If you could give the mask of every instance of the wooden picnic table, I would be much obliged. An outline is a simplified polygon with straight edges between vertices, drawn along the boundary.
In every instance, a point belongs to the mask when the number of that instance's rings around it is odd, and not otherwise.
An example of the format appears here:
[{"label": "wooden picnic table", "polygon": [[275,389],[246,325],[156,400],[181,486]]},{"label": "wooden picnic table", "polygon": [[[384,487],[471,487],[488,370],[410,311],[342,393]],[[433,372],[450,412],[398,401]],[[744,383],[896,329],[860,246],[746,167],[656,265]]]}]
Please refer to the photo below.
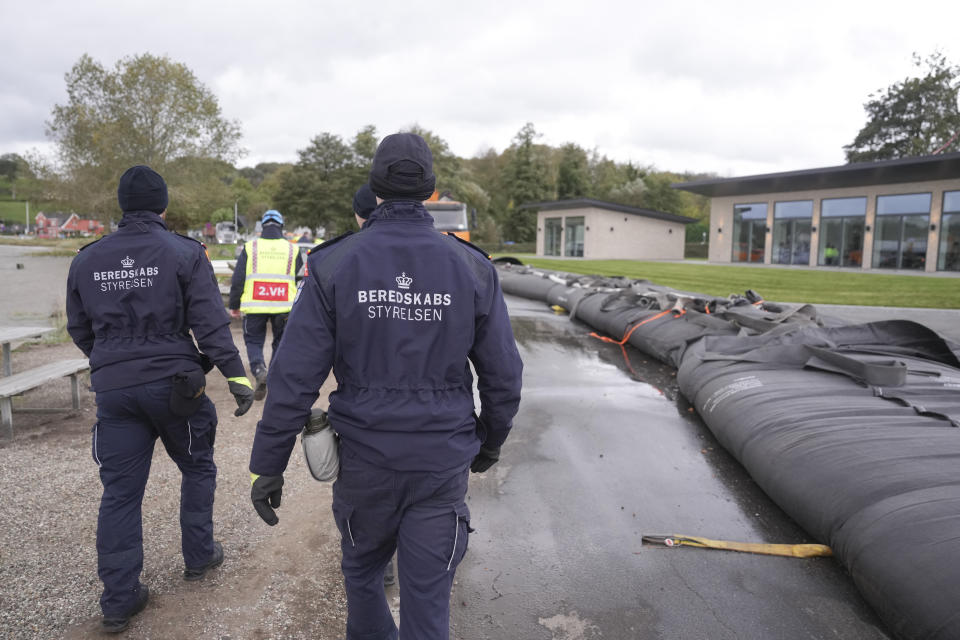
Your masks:
[{"label": "wooden picnic table", "polygon": [[54,327],[20,326],[0,326],[0,344],[2,344],[2,369],[4,377],[12,375],[11,350],[11,343],[15,341],[31,338],[39,337],[47,333],[54,331]]},{"label": "wooden picnic table", "polygon": [[53,380],[69,376],[71,380],[72,396],[72,407],[68,409],[51,408],[33,409],[20,407],[18,411],[26,412],[75,410],[79,409],[79,388],[78,375],[90,369],[86,357],[52,362],[14,374],[11,359],[11,343],[21,340],[39,337],[54,331],[54,327],[20,326],[0,326],[0,341],[3,357],[2,365],[3,375],[0,379],[0,427],[11,440],[13,436],[12,416],[13,412],[13,397],[35,388],[40,387]]}]

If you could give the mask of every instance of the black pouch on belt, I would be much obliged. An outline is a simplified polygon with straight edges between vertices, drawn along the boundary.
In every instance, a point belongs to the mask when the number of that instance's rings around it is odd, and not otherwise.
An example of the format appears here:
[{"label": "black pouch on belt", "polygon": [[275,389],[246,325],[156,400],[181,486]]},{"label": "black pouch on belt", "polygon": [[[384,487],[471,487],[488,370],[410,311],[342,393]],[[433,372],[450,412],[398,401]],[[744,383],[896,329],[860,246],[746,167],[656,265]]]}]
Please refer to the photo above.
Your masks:
[{"label": "black pouch on belt", "polygon": [[200,408],[204,396],[205,386],[205,374],[200,368],[175,374],[172,378],[172,386],[169,405],[171,412],[178,416],[185,417],[192,415]]}]

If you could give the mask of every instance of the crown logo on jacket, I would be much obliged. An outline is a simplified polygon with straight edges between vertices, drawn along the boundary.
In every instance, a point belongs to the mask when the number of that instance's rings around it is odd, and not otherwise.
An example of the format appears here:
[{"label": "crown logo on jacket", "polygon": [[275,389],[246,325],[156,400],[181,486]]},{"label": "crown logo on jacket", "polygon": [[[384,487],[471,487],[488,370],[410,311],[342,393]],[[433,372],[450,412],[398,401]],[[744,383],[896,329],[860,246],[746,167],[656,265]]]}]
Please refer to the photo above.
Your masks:
[{"label": "crown logo on jacket", "polygon": [[135,260],[131,258],[130,258],[128,254],[124,259],[121,260],[121,265],[125,268],[130,268],[134,266]]},{"label": "crown logo on jacket", "polygon": [[403,289],[409,289],[409,288],[413,281],[413,279],[405,274],[403,271],[401,276],[396,277],[398,288]]}]

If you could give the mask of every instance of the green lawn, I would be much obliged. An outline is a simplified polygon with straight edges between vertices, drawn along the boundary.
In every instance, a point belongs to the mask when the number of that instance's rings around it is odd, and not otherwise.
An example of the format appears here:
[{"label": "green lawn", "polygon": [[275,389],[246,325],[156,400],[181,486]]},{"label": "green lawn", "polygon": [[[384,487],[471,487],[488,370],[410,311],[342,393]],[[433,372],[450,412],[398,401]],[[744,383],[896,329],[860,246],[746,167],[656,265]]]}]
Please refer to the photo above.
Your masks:
[{"label": "green lawn", "polygon": [[[18,201],[0,200],[0,219],[4,219],[22,224],[25,222],[26,212],[26,204],[22,201]],[[34,224],[34,217],[41,211],[49,211],[55,207],[50,203],[42,203],[30,202],[30,218],[29,222],[32,228]]]},{"label": "green lawn", "polygon": [[943,308],[960,309],[960,277],[937,277],[875,273],[804,270],[701,264],[646,262],[623,260],[556,260],[519,256],[522,263],[545,269],[577,273],[628,277],[632,279],[646,279],[656,284],[682,290],[724,297],[752,289],[771,301],[877,306]]},{"label": "green lawn", "polygon": [[236,244],[211,244],[206,245],[208,254],[211,260],[216,260],[221,259],[232,260],[236,258]]}]

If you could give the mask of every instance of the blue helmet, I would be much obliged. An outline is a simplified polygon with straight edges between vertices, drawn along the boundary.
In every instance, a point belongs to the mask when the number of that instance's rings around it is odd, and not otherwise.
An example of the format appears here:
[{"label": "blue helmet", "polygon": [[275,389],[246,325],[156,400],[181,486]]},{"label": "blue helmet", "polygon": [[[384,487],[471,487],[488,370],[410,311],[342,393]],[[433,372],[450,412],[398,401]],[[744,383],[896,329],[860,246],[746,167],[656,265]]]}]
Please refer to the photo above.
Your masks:
[{"label": "blue helmet", "polygon": [[275,223],[280,225],[284,225],[283,217],[281,213],[275,210],[268,210],[263,214],[261,222],[263,224],[271,223]]}]

